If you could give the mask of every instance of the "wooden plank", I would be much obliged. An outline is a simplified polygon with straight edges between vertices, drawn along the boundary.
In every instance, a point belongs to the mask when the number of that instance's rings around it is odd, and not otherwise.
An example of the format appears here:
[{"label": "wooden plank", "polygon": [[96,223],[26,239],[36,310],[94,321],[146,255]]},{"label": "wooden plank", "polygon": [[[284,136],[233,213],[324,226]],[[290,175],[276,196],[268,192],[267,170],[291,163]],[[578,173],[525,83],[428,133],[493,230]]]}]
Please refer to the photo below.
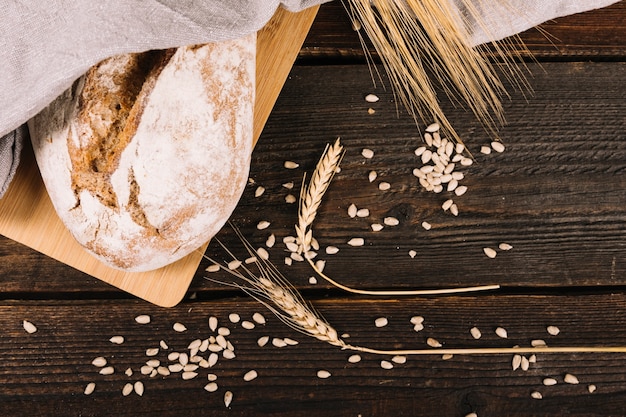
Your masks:
[{"label": "wooden plank", "polygon": [[[512,354],[459,356],[443,361],[439,354],[408,358],[405,364],[395,364],[394,369],[382,369],[379,362],[392,357],[363,354],[361,363],[348,363],[351,353],[292,331],[253,301],[239,298],[219,301],[189,303],[165,310],[140,301],[98,302],[4,302],[0,304],[0,323],[4,331],[0,343],[0,382],[3,387],[0,404],[1,415],[103,415],[135,416],[140,415],[170,415],[309,416],[312,410],[323,416],[409,415],[413,416],[464,415],[474,411],[479,415],[620,415],[623,410],[626,367],[623,354],[537,354],[537,363],[530,363],[528,371],[512,370]],[[434,337],[448,347],[493,347],[528,346],[533,339],[542,339],[552,346],[578,345],[611,346],[625,344],[626,297],[622,294],[579,295],[574,297],[506,295],[471,297],[409,298],[398,300],[345,299],[313,300],[316,307],[340,333],[349,332],[349,343],[381,348],[423,348],[427,337]],[[213,314],[232,332],[227,338],[235,347],[236,357],[228,361],[221,357],[212,369],[198,368],[198,377],[184,381],[179,373],[155,377],[140,374],[140,368],[150,359],[159,359],[164,366],[176,362],[166,359],[170,352],[188,352],[189,342],[212,335],[206,321]],[[228,314],[235,312],[248,321],[256,311],[262,311],[268,323],[249,331],[228,321]],[[258,348],[257,339],[262,336],[288,337],[300,342],[295,346]],[[122,396],[123,385],[141,380],[146,388],[143,396]],[[113,375],[100,375],[90,361],[102,355],[115,370]],[[212,394],[204,390],[209,372],[217,375],[218,391]],[[416,333],[409,322],[411,315],[423,315],[425,329]],[[38,332],[28,335],[21,327],[25,318],[37,325]],[[154,356],[146,357],[146,348],[158,347],[162,339],[169,345]],[[149,314],[153,320],[146,326],[133,322],[137,314]],[[226,409],[222,401],[226,389],[235,393],[231,407]],[[573,385],[562,383],[565,373],[576,375],[581,384]],[[483,332],[480,340],[473,340],[468,330],[475,325]],[[500,339],[493,330],[500,325],[508,330],[508,339]],[[257,370],[258,378],[246,383],[242,376],[251,369]],[[388,317],[389,325],[380,329],[374,326],[375,318]],[[124,335],[125,343],[116,346],[107,340],[114,335]],[[547,334],[546,325],[557,325],[561,331],[556,337]],[[97,384],[94,393],[88,396],[82,393],[89,381]],[[541,381],[548,376],[558,380],[557,386],[544,387]],[[184,324],[188,330],[180,334],[171,328],[176,321]],[[327,379],[316,378],[316,371],[326,369],[333,375]],[[533,400],[529,394],[536,390],[543,394],[543,401]],[[587,386],[594,383],[598,390],[590,395]],[[127,368],[134,370],[132,376],[124,375]]]},{"label": "wooden plank", "polygon": [[[335,178],[315,224],[315,235],[323,246],[332,244],[341,248],[337,256],[319,255],[327,260],[327,272],[339,281],[355,287],[388,288],[424,288],[490,284],[532,288],[623,285],[626,278],[624,227],[626,190],[626,141],[622,140],[626,122],[626,65],[617,63],[591,64],[545,63],[541,69],[533,66],[535,95],[527,98],[516,92],[505,105],[509,124],[500,132],[507,149],[503,154],[482,155],[477,149],[489,140],[470,115],[446,103],[448,114],[478,162],[466,170],[468,193],[458,199],[460,217],[451,216],[439,208],[447,196],[424,192],[410,173],[418,161],[412,152],[421,142],[413,120],[402,113],[398,118],[392,93],[373,88],[366,67],[295,67],[266,126],[263,137],[254,152],[251,175],[257,183],[249,186],[232,218],[256,247],[262,246],[270,233],[277,235],[278,244],[270,251],[272,259],[299,286],[306,289],[312,269],[300,263],[285,267],[282,237],[293,234],[297,208],[283,199],[290,193],[297,196],[303,174],[312,170],[325,145],[340,135],[347,148],[342,173]],[[12,243],[0,240],[2,287],[4,292],[108,292],[110,288]],[[399,217],[401,224],[377,234],[369,232],[369,224],[389,215]],[[191,291],[225,291],[203,279],[206,261],[196,271]],[[372,168],[393,185],[391,192],[381,193],[366,180]],[[515,247],[492,260],[483,256],[482,247],[496,245],[504,240]],[[348,219],[346,211],[350,203],[371,209],[370,219]],[[382,99],[373,106],[377,113],[368,116],[364,95],[374,90]],[[344,242],[358,233],[367,238],[367,247],[350,249]],[[227,229],[218,237],[234,250],[242,248]],[[375,150],[375,158],[367,161],[359,155],[363,146]],[[285,170],[281,164],[288,158],[301,164],[298,170]],[[273,222],[269,229],[258,231],[255,226],[260,219]],[[253,197],[257,184],[267,189],[260,198]],[[424,219],[434,224],[428,233],[420,227]],[[294,189],[289,191],[281,184],[294,181]],[[409,249],[418,252],[414,260],[408,256]],[[217,249],[210,249],[209,255],[219,255]]]},{"label": "wooden plank", "polygon": [[[536,59],[583,60],[588,58],[599,59],[623,59],[626,55],[626,1],[621,1],[613,5],[604,8],[551,20],[539,26],[541,30],[529,29],[521,34],[521,39]],[[340,61],[361,60],[364,56],[357,34],[352,30],[350,21],[340,2],[331,2],[322,5],[316,20],[300,54],[301,61],[309,63],[333,60]],[[369,51],[376,55],[372,46]]]},{"label": "wooden plank", "polygon": [[[162,306],[173,306],[182,299],[202,258],[206,245],[174,263],[153,271],[138,273],[125,272],[107,266],[90,255],[76,242],[55,213],[39,174],[31,149],[27,146],[24,150],[22,160],[14,180],[0,204],[0,230],[4,236],[25,244],[49,256],[132,294]],[[256,141],[317,11],[315,7],[296,14],[279,9],[271,22],[259,32],[257,42],[257,101],[255,106],[254,137]]]}]

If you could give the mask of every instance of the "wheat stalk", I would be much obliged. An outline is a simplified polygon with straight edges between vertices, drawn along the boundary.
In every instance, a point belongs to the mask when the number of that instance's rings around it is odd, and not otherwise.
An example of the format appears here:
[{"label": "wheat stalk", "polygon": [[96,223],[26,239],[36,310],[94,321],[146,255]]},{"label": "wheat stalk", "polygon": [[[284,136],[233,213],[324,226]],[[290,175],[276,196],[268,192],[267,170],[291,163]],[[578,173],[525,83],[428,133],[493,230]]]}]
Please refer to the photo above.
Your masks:
[{"label": "wheat stalk", "polygon": [[309,183],[302,186],[298,211],[298,223],[295,227],[297,237],[299,244],[299,252],[304,253],[304,257],[317,274],[331,284],[345,291],[357,294],[387,296],[410,295],[424,295],[445,294],[491,290],[498,289],[499,285],[491,285],[443,289],[390,291],[378,290],[366,290],[353,288],[343,285],[325,274],[317,267],[308,254],[313,238],[312,226],[323,198],[336,172],[344,152],[338,138],[332,146],[327,145],[316,167]]},{"label": "wheat stalk", "polygon": [[[232,270],[205,255],[204,257],[232,275],[242,280],[246,284],[234,283],[228,283],[212,279],[212,281],[231,286],[241,289],[271,310],[279,319],[290,327],[299,332],[344,350],[348,350],[379,355],[442,355],[446,354],[459,355],[529,353],[626,353],[626,346],[570,346],[550,347],[546,346],[528,347],[455,348],[405,349],[385,350],[350,344],[341,339],[336,329],[329,323],[310,305],[306,303],[298,291],[277,269],[272,263],[257,256],[256,264],[260,272],[256,273],[242,264],[237,270]],[[240,231],[232,227],[250,255],[255,256],[256,252]],[[218,241],[231,257],[236,258],[222,243]]]},{"label": "wheat stalk", "polygon": [[[467,106],[493,136],[497,136],[497,126],[504,123],[504,119],[500,96],[508,94],[489,59],[489,55],[496,56],[507,69],[504,74],[519,86],[528,85],[514,60],[518,55],[510,40],[493,44],[493,51],[488,55],[486,47],[473,48],[470,42],[470,35],[466,26],[469,20],[475,20],[485,33],[489,33],[488,24],[482,21],[479,11],[483,4],[483,0],[464,0],[460,2],[461,12],[454,8],[449,0],[344,0],[344,5],[352,19],[356,19],[364,30],[378,53],[395,93],[409,113],[417,120],[437,120],[454,140],[461,140],[441,108],[436,90],[437,86],[443,88],[448,97],[458,104]],[[507,0],[499,0],[505,6]]]}]

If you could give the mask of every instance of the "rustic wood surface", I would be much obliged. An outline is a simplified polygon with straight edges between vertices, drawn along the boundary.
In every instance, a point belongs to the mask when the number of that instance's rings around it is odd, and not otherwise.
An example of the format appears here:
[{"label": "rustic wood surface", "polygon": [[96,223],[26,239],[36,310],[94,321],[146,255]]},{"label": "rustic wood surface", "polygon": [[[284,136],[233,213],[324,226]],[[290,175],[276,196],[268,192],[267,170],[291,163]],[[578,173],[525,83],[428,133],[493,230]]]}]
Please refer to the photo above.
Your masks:
[{"label": "rustic wood surface", "polygon": [[[349,22],[337,1],[322,6],[310,35],[270,117],[253,156],[252,180],[231,220],[255,247],[261,247],[272,232],[278,243],[268,251],[277,267],[351,344],[382,349],[424,349],[429,336],[441,342],[444,348],[466,348],[528,346],[539,338],[551,346],[626,346],[626,190],[626,35],[626,1],[597,11],[555,20],[543,25],[559,42],[531,29],[522,36],[539,61],[527,65],[532,92],[514,91],[504,103],[508,123],[499,132],[507,150],[485,156],[478,150],[491,140],[470,114],[445,102],[446,113],[475,158],[474,165],[462,169],[468,193],[454,198],[460,208],[458,217],[440,209],[450,193],[434,194],[422,189],[411,171],[420,164],[413,152],[423,142],[414,121],[397,107],[388,82],[374,86]],[[170,309],[158,308],[5,238],[0,238],[0,358],[0,415],[255,416],[465,416],[472,412],[480,416],[623,415],[626,401],[626,353],[538,353],[527,371],[512,369],[513,354],[456,355],[446,361],[438,354],[408,357],[406,363],[383,370],[381,360],[391,361],[391,355],[362,354],[361,363],[349,363],[351,353],[295,332],[243,292],[207,279],[231,281],[229,274],[204,272],[210,261],[203,261],[183,303]],[[297,196],[305,173],[310,175],[326,144],[340,137],[347,151],[313,226],[321,248],[318,257],[327,261],[324,272],[348,286],[373,289],[424,289],[493,284],[503,286],[497,291],[459,295],[416,297],[358,296],[339,291],[319,278],[317,284],[308,283],[314,271],[303,262],[284,263],[287,252],[281,238],[294,234],[297,207],[284,201],[288,193]],[[207,326],[210,315],[230,330],[236,358],[221,358],[211,369],[199,368],[195,378],[183,381],[181,374],[142,376],[141,367],[151,358],[170,365],[169,352],[188,352],[189,342],[216,334]],[[228,320],[231,312],[248,320],[258,311],[268,320],[250,331]],[[243,247],[229,227],[217,237],[238,257],[246,256]],[[295,339],[299,345],[282,347],[256,345],[261,336]],[[368,225],[389,216],[399,218],[399,225],[374,233]],[[514,247],[489,260],[481,250],[507,242]],[[116,371],[111,375],[101,375],[91,361],[101,355]],[[144,382],[145,394],[121,395],[125,383]],[[349,218],[346,210],[351,203],[371,211],[368,218]],[[205,254],[222,262],[230,259],[214,240]],[[204,391],[209,372],[217,375],[217,392]],[[424,317],[424,329],[416,333],[409,319],[417,314]],[[356,235],[366,240],[364,247],[350,247],[345,242]],[[39,330],[29,335],[22,327],[23,319],[33,322]],[[161,340],[168,344],[153,357],[146,356],[146,349],[158,347]],[[133,319],[140,314],[151,315],[150,324],[138,325]],[[242,375],[254,368],[259,377],[246,383]],[[227,409],[222,398],[228,389],[235,397]],[[327,256],[323,249],[330,244],[339,247],[339,253]],[[381,98],[378,103],[366,103],[364,97],[372,92]],[[387,316],[389,325],[377,329],[374,320]],[[372,160],[360,156],[363,147],[375,151]],[[507,340],[494,334],[497,326],[508,330]],[[120,346],[108,341],[116,334],[126,338]],[[91,396],[82,393],[89,382],[97,384]],[[567,373],[577,376],[579,384],[564,383]],[[286,159],[300,164],[296,170],[284,169]],[[545,331],[549,324],[560,327],[556,337]],[[483,334],[477,341],[469,333],[475,325]],[[272,223],[265,231],[255,228],[262,219]],[[318,379],[317,370],[329,370],[331,378]],[[390,191],[378,190],[380,180],[391,183]],[[183,323],[188,330],[176,333],[173,323]],[[379,174],[374,184],[367,180],[371,169]],[[557,379],[556,386],[543,386],[546,377]],[[420,227],[424,219],[434,226],[428,231]],[[254,197],[257,186],[266,188],[262,196]],[[530,398],[533,391],[541,392],[542,400]],[[293,181],[291,191],[282,185]]]}]

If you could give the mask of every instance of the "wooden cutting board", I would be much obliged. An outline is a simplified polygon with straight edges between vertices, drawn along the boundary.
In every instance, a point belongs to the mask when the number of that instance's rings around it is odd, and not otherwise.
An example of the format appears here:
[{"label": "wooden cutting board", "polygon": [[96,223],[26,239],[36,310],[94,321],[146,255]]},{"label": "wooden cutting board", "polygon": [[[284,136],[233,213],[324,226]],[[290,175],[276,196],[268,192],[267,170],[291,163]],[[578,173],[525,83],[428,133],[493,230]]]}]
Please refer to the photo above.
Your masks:
[{"label": "wooden cutting board", "polygon": [[[0,201],[0,234],[23,244],[136,296],[163,307],[170,307],[179,303],[188,289],[208,244],[178,262],[154,271],[141,273],[122,272],[106,266],[86,252],[72,237],[56,214],[43,184],[30,146],[25,146],[18,171],[6,194]],[[290,13],[280,8],[267,25],[257,35],[257,86],[254,125],[254,138],[255,144],[259,136],[314,19],[318,8],[313,7],[298,13]]]}]

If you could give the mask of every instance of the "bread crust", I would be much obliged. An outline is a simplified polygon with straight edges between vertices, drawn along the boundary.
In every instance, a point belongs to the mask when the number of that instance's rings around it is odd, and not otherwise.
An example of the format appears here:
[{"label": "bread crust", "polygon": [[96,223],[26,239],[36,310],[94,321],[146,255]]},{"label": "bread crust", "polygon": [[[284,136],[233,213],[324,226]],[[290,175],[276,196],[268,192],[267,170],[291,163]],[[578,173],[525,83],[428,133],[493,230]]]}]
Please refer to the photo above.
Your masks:
[{"label": "bread crust", "polygon": [[69,89],[28,123],[35,154],[46,188],[58,215],[76,240],[91,253],[109,266],[127,271],[146,271],[156,269],[178,260],[205,243],[217,233],[231,215],[247,182],[252,145],[256,42],[256,34],[245,38],[217,43],[112,57],[93,67]]}]

